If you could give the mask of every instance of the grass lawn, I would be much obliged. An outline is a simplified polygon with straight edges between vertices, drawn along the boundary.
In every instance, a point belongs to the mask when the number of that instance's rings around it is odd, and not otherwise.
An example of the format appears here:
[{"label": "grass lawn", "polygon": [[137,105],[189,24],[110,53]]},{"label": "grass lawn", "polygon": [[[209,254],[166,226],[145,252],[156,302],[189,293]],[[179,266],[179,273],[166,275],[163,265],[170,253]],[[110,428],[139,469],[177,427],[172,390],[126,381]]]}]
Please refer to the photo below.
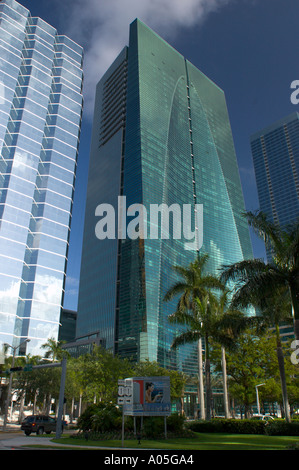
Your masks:
[{"label": "grass lawn", "polygon": [[[124,440],[124,448],[148,449],[187,450],[279,450],[284,450],[286,447],[299,442],[299,436],[276,436],[256,435],[226,434],[204,433],[196,433],[196,438],[190,438],[171,439],[163,440],[142,440],[140,445],[137,440]],[[53,442],[69,446],[73,445],[80,446],[92,446],[110,448],[121,448],[122,444],[120,440],[91,441],[81,440],[67,436],[57,439],[53,439]]]}]

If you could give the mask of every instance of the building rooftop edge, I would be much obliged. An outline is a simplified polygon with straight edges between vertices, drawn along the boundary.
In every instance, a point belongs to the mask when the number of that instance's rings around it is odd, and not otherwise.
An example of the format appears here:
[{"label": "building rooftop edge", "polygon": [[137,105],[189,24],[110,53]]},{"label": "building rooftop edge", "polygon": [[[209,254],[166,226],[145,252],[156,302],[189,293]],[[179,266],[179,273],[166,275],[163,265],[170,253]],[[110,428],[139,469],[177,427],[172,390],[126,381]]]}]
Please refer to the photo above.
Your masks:
[{"label": "building rooftop edge", "polygon": [[299,120],[299,114],[298,112],[294,112],[274,122],[254,133],[250,136],[250,140],[251,142],[272,131],[290,122],[295,120]]}]

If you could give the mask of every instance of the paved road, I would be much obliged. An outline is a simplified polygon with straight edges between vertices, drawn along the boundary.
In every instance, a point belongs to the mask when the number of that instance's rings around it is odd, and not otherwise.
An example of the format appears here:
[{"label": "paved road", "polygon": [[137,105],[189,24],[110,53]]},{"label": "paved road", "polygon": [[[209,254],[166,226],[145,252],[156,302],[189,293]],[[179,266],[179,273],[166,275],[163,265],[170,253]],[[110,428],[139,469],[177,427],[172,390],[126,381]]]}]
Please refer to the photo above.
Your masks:
[{"label": "paved road", "polygon": [[19,431],[19,426],[9,426],[6,431],[0,430],[0,450],[22,449],[28,446],[36,445],[48,447],[54,446],[64,448],[65,446],[52,442],[51,439],[55,438],[55,433],[53,433],[48,437],[42,436],[38,436],[34,434],[26,436],[23,432]]},{"label": "paved road", "polygon": [[23,450],[27,449],[35,450],[29,447],[33,445],[44,446],[46,450],[52,447],[63,449],[68,449],[72,448],[77,449],[84,449],[89,448],[95,450],[112,450],[108,447],[82,446],[58,444],[50,440],[56,437],[53,432],[49,437],[39,436],[33,435],[27,436],[22,432],[5,432],[1,431],[0,434],[0,450]]},{"label": "paved road", "polygon": [[47,438],[36,436],[26,436],[20,433],[0,433],[0,450],[8,450],[19,449],[25,446],[30,445],[43,445],[48,446],[55,445],[51,440],[51,438]]}]

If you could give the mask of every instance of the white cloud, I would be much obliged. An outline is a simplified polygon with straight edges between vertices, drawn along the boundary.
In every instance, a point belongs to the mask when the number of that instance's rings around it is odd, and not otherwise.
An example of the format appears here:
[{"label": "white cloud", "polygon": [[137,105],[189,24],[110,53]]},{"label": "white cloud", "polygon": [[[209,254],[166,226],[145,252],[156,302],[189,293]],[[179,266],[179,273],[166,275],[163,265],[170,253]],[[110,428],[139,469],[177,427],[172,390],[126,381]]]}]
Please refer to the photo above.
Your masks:
[{"label": "white cloud", "polygon": [[124,46],[128,44],[129,26],[134,19],[138,18],[167,40],[174,38],[178,31],[198,24],[205,19],[207,14],[227,4],[231,0],[105,0],[85,0],[84,4],[79,0],[69,0],[68,28],[66,33],[84,47],[85,53],[84,68],[85,80],[84,84],[85,112],[91,117],[93,110],[93,104],[96,84]]}]

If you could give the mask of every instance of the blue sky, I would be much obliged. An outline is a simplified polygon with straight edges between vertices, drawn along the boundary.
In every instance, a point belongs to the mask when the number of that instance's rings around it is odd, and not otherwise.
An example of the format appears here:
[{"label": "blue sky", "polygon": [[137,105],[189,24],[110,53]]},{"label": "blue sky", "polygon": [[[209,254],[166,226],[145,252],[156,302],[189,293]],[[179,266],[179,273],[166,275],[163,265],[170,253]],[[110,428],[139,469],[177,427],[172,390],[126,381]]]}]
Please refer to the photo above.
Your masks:
[{"label": "blue sky", "polygon": [[[95,85],[105,70],[128,41],[129,25],[137,16],[152,28],[219,86],[225,92],[242,184],[246,210],[258,210],[258,201],[250,145],[250,135],[264,127],[299,109],[299,105],[291,104],[291,82],[299,79],[299,52],[298,29],[299,5],[298,0],[106,0],[51,0],[20,0],[19,2],[31,11],[32,16],[39,16],[58,29],[59,33],[68,35],[85,48],[85,86],[84,90],[85,104],[79,153],[67,276],[65,307],[75,310],[77,306],[77,294],[81,257],[81,251],[91,130],[91,120]],[[262,243],[253,236],[254,256],[259,257],[265,256]]]}]

